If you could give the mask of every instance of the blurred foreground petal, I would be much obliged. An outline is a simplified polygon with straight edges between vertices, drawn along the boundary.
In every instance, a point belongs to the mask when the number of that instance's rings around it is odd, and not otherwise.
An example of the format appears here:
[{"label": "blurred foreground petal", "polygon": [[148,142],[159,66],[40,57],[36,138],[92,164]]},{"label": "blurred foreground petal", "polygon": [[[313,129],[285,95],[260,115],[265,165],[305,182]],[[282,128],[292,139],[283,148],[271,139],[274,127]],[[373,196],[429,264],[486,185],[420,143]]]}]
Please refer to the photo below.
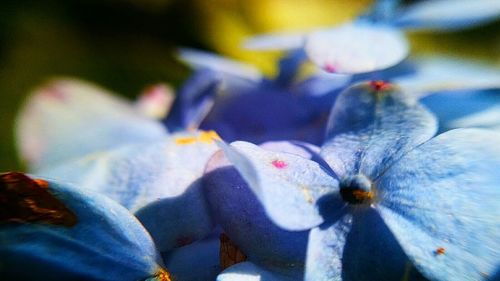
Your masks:
[{"label": "blurred foreground petal", "polygon": [[91,153],[116,147],[123,144],[151,142],[165,137],[167,133],[162,125],[153,121],[139,113],[131,104],[94,85],[79,80],[57,80],[34,91],[18,117],[16,133],[21,158],[26,161],[29,167],[34,168],[56,164],[62,161],[79,157]]}]

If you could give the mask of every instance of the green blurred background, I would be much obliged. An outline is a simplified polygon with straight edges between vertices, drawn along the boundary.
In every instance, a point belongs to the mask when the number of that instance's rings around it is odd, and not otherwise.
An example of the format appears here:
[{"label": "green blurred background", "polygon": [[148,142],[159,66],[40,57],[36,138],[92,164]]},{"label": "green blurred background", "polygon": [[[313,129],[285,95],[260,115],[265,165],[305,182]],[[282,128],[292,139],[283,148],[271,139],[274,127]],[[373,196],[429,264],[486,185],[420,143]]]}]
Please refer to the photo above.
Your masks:
[{"label": "green blurred background", "polygon": [[[246,36],[265,32],[297,30],[302,31],[315,27],[331,25],[348,20],[368,7],[370,0],[351,1],[347,0],[133,0],[86,0],[12,1],[1,1],[0,18],[0,119],[3,126],[0,144],[0,171],[19,170],[22,166],[17,159],[14,145],[13,128],[15,115],[23,100],[32,88],[50,78],[60,76],[72,76],[92,81],[118,93],[132,98],[150,83],[167,82],[175,86],[179,85],[189,74],[189,70],[174,59],[175,47],[186,46],[214,51],[255,64],[270,76],[275,72],[273,61],[279,54],[273,52],[261,53],[241,50],[240,43]],[[473,58],[492,64],[500,65],[500,25],[498,21],[482,27],[460,32],[441,34],[410,34],[414,54],[427,53],[441,53]]]}]

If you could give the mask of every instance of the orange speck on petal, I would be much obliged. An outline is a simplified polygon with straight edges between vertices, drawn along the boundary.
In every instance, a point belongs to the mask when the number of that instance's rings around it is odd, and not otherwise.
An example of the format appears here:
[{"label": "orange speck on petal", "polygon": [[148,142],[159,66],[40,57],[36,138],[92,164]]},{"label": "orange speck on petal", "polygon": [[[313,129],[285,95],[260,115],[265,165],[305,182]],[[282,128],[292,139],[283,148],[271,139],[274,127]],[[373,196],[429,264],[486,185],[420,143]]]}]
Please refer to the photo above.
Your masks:
[{"label": "orange speck on petal", "polygon": [[179,145],[186,145],[191,144],[197,142],[197,138],[195,137],[180,137],[175,139],[175,143]]},{"label": "orange speck on petal", "polygon": [[436,255],[444,255],[446,251],[445,248],[441,247],[440,247],[436,249],[435,252]]},{"label": "orange speck on petal", "polygon": [[161,268],[156,274],[155,277],[156,277],[155,279],[159,281],[173,281],[172,275],[167,271],[165,269]]},{"label": "orange speck on petal", "polygon": [[220,136],[214,131],[201,131],[199,135],[198,136],[188,137],[180,137],[175,139],[176,144],[181,145],[193,144],[194,143],[199,142],[211,144],[216,140],[221,140]]},{"label": "orange speck on petal", "polygon": [[372,81],[370,82],[370,86],[371,86],[373,90],[377,91],[381,91],[388,90],[390,87],[391,89],[391,84],[388,82],[380,80],[375,80],[377,81]]},{"label": "orange speck on petal", "polygon": [[220,236],[220,261],[221,269],[223,270],[235,264],[243,262],[247,259],[246,255],[230,240],[228,236],[223,233]]},{"label": "orange speck on petal", "polygon": [[47,181],[40,179],[34,179],[33,181],[41,188],[46,188],[44,189],[48,188],[49,185]]},{"label": "orange speck on petal", "polygon": [[209,143],[213,143],[215,139],[216,140],[221,140],[220,136],[214,131],[212,130],[208,131],[203,131],[201,132],[199,137],[199,141]]}]

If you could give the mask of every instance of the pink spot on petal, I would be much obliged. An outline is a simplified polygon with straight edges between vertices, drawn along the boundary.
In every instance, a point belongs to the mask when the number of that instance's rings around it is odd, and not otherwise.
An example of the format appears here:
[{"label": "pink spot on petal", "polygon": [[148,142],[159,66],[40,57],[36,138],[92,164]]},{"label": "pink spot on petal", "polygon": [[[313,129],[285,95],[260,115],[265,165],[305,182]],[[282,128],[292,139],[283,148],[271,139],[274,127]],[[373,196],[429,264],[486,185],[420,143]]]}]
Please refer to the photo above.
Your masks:
[{"label": "pink spot on petal", "polygon": [[331,63],[327,63],[326,65],[325,63],[324,70],[330,73],[335,73],[337,71],[335,66]]},{"label": "pink spot on petal", "polygon": [[287,167],[287,163],[281,160],[275,160],[273,161],[272,162],[273,166],[279,169],[283,169],[283,168]]},{"label": "pink spot on petal", "polygon": [[66,100],[66,96],[64,91],[61,86],[57,85],[52,85],[45,87],[42,91],[42,96],[48,98],[58,101],[63,102]]}]

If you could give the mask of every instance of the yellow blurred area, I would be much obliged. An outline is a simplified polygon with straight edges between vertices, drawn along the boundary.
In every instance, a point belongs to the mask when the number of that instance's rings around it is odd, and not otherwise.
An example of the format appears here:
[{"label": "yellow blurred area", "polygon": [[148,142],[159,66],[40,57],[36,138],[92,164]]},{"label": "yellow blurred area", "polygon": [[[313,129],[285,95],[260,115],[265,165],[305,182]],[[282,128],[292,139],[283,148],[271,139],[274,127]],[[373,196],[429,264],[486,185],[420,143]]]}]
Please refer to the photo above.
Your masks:
[{"label": "yellow blurred area", "polygon": [[202,19],[201,33],[205,42],[216,51],[228,56],[257,65],[266,75],[272,75],[276,72],[275,61],[281,52],[265,52],[244,50],[241,46],[244,40],[252,35],[274,32],[306,31],[314,28],[335,25],[350,20],[367,8],[371,1],[367,0],[352,1],[346,0],[216,0],[210,1],[198,0],[197,6]]},{"label": "yellow blurred area", "polygon": [[[281,53],[274,51],[250,51],[242,48],[243,41],[252,35],[276,32],[295,32],[307,31],[315,28],[335,25],[352,19],[368,8],[372,1],[368,0],[351,1],[347,0],[214,0],[210,1],[202,0],[197,0],[196,6],[201,19],[200,32],[203,41],[216,51],[227,56],[251,63],[257,66],[267,75],[274,75],[276,71],[275,61]],[[456,32],[432,33],[409,33],[412,54],[434,54],[438,53],[461,57],[479,59],[489,63],[500,65],[500,37],[498,33],[498,23],[493,26]]]}]

